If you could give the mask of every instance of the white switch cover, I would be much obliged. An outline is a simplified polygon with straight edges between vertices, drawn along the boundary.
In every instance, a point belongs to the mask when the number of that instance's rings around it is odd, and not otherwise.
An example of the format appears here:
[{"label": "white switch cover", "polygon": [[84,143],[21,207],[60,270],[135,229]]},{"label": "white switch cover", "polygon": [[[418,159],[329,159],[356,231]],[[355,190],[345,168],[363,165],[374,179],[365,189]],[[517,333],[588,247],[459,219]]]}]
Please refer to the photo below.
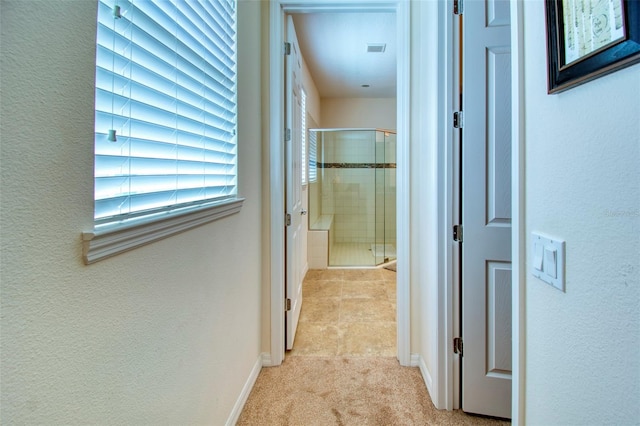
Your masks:
[{"label": "white switch cover", "polygon": [[565,292],[565,275],[564,270],[565,248],[565,242],[558,239],[547,237],[532,232],[532,274],[536,277],[558,289]]},{"label": "white switch cover", "polygon": [[544,271],[546,275],[553,279],[557,278],[557,251],[552,247],[546,246],[544,249]]},{"label": "white switch cover", "polygon": [[543,270],[543,259],[544,247],[542,243],[540,242],[534,242],[533,259],[533,268],[538,271],[542,272]]}]

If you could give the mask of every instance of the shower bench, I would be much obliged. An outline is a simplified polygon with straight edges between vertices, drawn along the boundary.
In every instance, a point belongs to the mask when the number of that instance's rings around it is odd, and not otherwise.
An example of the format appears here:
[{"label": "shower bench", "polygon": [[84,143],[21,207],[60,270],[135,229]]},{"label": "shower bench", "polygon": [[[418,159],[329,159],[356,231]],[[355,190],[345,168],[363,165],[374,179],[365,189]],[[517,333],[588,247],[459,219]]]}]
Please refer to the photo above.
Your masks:
[{"label": "shower bench", "polygon": [[329,249],[333,239],[333,215],[320,215],[317,219],[310,227],[308,233],[308,260],[310,269],[327,269],[329,264]]}]

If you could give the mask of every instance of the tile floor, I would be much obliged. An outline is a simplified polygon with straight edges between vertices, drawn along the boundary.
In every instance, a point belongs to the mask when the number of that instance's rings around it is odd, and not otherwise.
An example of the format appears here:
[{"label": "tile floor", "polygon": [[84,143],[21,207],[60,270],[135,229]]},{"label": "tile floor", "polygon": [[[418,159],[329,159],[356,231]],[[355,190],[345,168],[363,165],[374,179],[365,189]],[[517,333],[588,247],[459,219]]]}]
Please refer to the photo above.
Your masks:
[{"label": "tile floor", "polygon": [[339,243],[335,242],[332,246],[329,252],[329,263],[332,267],[353,266],[360,266],[371,267],[376,265],[376,259],[370,249],[370,244],[366,243]]},{"label": "tile floor", "polygon": [[385,258],[391,260],[396,259],[395,247],[391,246],[393,250],[383,256],[383,252],[377,253],[372,252],[372,243],[341,243],[335,242],[332,247],[329,254],[329,263],[332,267],[351,266],[360,266],[371,267],[383,263]]},{"label": "tile floor", "polygon": [[397,352],[396,345],[396,273],[382,268],[373,269],[332,269],[308,271],[303,282],[303,304],[293,349],[287,354],[293,356],[372,356],[395,357]]}]

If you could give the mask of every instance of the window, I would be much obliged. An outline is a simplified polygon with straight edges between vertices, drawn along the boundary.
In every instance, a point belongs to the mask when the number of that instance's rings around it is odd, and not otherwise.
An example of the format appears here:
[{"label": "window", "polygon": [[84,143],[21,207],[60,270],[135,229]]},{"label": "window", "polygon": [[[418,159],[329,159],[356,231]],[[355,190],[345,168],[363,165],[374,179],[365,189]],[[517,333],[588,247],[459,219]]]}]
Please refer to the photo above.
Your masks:
[{"label": "window", "polygon": [[303,88],[301,91],[301,166],[302,184],[306,185],[308,181],[307,172],[307,139],[306,135],[307,131],[306,126],[306,93]]},{"label": "window", "polygon": [[308,182],[312,183],[317,181],[317,131],[309,131],[308,138]]},{"label": "window", "polygon": [[99,0],[96,61],[94,230],[83,233],[83,258],[88,264],[237,212],[244,201],[237,196],[237,132],[236,0]]},{"label": "window", "polygon": [[236,99],[236,16],[234,0],[169,1],[165,0],[99,0],[96,70],[95,168],[95,223],[114,222],[232,198],[237,195]]}]

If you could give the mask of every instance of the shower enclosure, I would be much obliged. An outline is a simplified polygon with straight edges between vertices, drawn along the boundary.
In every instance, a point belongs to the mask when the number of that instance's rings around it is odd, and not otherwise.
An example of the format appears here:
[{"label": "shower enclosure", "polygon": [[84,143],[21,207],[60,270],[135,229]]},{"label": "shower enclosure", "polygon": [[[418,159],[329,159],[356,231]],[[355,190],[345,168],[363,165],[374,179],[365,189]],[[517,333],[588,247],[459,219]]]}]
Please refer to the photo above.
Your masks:
[{"label": "shower enclosure", "polygon": [[325,244],[318,243],[310,247],[311,251],[320,252],[326,249],[327,266],[374,266],[396,259],[396,133],[391,131],[375,129],[311,129],[309,137],[316,140],[317,179],[309,184],[309,229],[312,234],[326,232]]}]

